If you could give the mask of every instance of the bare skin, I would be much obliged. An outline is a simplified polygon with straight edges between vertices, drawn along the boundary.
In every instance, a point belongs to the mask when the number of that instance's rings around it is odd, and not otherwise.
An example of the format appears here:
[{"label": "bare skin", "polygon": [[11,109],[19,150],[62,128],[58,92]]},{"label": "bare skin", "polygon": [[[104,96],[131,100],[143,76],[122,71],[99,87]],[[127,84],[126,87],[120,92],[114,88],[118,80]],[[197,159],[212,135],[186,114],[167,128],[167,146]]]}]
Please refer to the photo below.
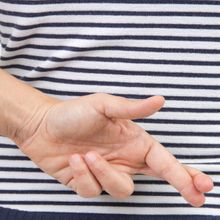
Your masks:
[{"label": "bare skin", "polygon": [[204,193],[210,191],[213,187],[213,182],[209,176],[193,168],[180,164],[174,156],[162,145],[143,129],[131,120],[146,117],[158,111],[163,105],[165,101],[163,97],[157,96],[141,100],[130,100],[125,98],[99,93],[65,101],[57,100],[50,103],[46,109],[44,105],[44,111],[40,111],[21,129],[28,130],[34,130],[33,134],[22,143],[17,143],[21,150],[44,171],[55,178],[64,185],[70,187],[82,197],[96,197],[104,190],[112,196],[121,199],[130,196],[134,190],[134,184],[132,179],[132,175],[137,174],[142,174],[149,175],[161,178],[167,181],[176,188],[185,199],[193,206],[198,207],[203,205],[205,201]]}]

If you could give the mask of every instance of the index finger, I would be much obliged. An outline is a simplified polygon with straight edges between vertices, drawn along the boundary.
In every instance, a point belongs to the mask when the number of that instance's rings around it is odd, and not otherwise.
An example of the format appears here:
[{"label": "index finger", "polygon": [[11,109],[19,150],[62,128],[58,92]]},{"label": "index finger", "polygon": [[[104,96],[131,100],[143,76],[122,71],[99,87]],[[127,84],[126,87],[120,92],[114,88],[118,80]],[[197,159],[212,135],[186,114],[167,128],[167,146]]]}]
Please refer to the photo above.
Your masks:
[{"label": "index finger", "polygon": [[189,173],[187,171],[179,161],[162,145],[151,136],[149,135],[151,143],[149,147],[149,151],[146,155],[145,160],[146,164],[160,177],[164,179],[176,188],[185,199],[186,200],[192,205],[196,207],[202,206],[204,204],[205,200],[203,193],[199,192],[194,185],[193,180]]}]

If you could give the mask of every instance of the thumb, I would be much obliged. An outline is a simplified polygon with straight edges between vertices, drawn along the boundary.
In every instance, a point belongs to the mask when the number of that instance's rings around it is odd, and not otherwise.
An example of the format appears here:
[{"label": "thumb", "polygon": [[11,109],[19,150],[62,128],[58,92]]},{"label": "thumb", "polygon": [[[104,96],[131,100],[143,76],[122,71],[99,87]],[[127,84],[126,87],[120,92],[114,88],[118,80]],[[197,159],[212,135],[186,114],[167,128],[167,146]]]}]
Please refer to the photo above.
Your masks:
[{"label": "thumb", "polygon": [[126,98],[118,96],[116,96],[108,94],[98,94],[102,96],[101,99],[101,103],[99,99],[99,105],[95,107],[100,107],[99,111],[103,111],[101,112],[106,116],[110,118],[131,119],[136,119],[141,118],[152,115],[156,112],[161,109],[165,102],[165,100],[163,96],[153,96],[149,98],[145,99],[137,100],[130,100]]}]

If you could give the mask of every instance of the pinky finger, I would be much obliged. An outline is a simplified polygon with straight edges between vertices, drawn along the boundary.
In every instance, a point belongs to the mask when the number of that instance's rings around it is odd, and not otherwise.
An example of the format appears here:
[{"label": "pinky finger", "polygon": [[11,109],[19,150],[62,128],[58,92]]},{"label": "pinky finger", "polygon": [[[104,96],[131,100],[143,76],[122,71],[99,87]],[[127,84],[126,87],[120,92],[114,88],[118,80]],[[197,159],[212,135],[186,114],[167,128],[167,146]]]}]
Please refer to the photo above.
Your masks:
[{"label": "pinky finger", "polygon": [[95,197],[100,195],[102,191],[102,189],[100,185],[95,178],[88,168],[83,159],[80,155],[76,154],[75,154],[70,157],[69,162],[72,171],[73,177],[73,178],[68,185],[78,194],[83,197],[89,198],[91,197]]}]

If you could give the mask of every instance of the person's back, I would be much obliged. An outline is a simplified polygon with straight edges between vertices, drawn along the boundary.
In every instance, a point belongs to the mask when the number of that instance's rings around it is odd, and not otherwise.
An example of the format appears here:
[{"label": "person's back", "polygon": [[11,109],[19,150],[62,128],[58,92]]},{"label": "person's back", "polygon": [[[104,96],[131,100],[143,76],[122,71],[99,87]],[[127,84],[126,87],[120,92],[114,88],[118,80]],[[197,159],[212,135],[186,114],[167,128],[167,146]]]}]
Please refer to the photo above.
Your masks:
[{"label": "person's back", "polygon": [[[216,186],[212,192],[207,194],[206,204],[199,208],[193,208],[184,200],[174,188],[164,181],[157,178],[135,175],[135,191],[128,199],[120,200],[115,199],[105,193],[96,198],[82,198],[43,172],[17,148],[13,141],[0,136],[0,204],[2,217],[12,215],[34,217],[34,212],[57,212],[56,217],[69,218],[73,217],[82,218],[98,218],[98,214],[109,214],[99,217],[109,219],[115,218],[122,219],[179,219],[196,217],[208,219],[218,218],[220,214],[219,207],[219,182],[220,104],[220,70],[219,66],[220,40],[220,2],[214,1],[168,1],[138,0],[132,1],[124,0],[88,1],[84,0],[76,1],[60,0],[52,1],[0,0],[0,21],[1,57],[0,67],[6,70],[11,74],[49,95],[64,100],[99,92],[139,99],[154,95],[163,95],[166,100],[165,106],[157,113],[147,118],[133,120],[151,134],[182,162],[205,172],[213,178]],[[28,211],[28,213],[9,210],[5,208]]]}]

